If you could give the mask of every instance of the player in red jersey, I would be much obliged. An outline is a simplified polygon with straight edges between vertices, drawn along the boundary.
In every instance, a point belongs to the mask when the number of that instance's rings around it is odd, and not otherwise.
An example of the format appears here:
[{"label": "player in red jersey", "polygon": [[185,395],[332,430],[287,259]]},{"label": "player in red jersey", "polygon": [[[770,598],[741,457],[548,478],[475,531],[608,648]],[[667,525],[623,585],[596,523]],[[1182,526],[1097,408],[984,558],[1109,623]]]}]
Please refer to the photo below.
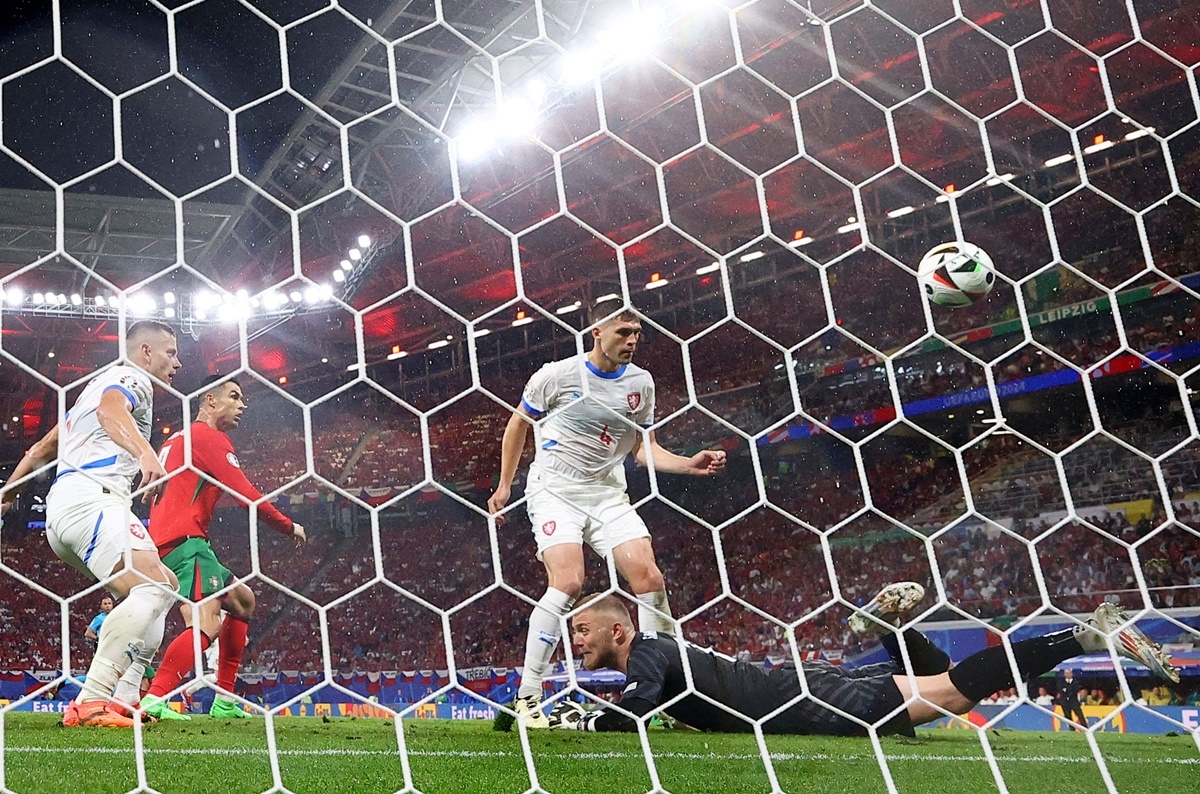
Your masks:
[{"label": "player in red jersey", "polygon": [[[235,576],[218,561],[207,537],[214,507],[225,492],[216,482],[240,495],[249,504],[263,498],[242,471],[227,431],[237,427],[247,406],[241,386],[235,378],[211,378],[201,396],[196,422],[191,425],[192,467],[171,478],[150,512],[150,532],[163,562],[179,576],[181,593],[197,602],[227,587]],[[201,652],[219,637],[218,688],[232,694],[246,641],[249,623],[256,602],[251,589],[238,581],[224,596],[198,605],[181,604],[180,611],[187,628],[169,644],[150,689],[141,704],[144,712],[159,719],[185,718],[169,709],[163,697],[180,684],[193,666],[192,621],[199,620]],[[272,528],[295,539],[297,548],[306,542],[305,530],[268,502],[258,503],[258,517]],[[180,432],[169,438],[160,451],[160,459],[168,473],[186,467],[184,435]],[[209,712],[211,716],[223,718],[248,716],[235,700],[217,695]],[[223,622],[220,615],[223,608],[228,614]]]}]

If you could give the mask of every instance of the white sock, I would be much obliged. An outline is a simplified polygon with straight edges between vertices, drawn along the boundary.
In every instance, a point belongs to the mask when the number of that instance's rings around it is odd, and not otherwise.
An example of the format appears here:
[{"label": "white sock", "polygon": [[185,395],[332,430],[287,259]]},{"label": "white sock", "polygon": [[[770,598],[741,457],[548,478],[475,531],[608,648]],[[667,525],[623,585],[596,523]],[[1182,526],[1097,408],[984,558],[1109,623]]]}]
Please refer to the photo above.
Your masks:
[{"label": "white sock", "polygon": [[[154,630],[157,622],[175,600],[164,586],[144,582],[131,588],[129,594],[106,618],[97,649],[87,673],[79,698],[80,702],[109,699],[120,678],[130,665],[145,652],[147,639]],[[161,642],[161,629],[157,640]]]},{"label": "white sock", "polygon": [[160,646],[163,639],[168,608],[159,615],[145,640],[143,651],[129,666],[118,682],[113,698],[129,706],[136,704],[141,700],[141,684],[146,670],[151,664]]},{"label": "white sock", "polygon": [[519,698],[533,697],[541,700],[543,677],[561,638],[560,619],[572,608],[575,598],[560,590],[549,587],[531,614],[521,684],[517,694]]},{"label": "white sock", "polygon": [[640,631],[656,631],[668,633],[674,632],[675,622],[672,618],[667,594],[665,590],[635,595],[638,602],[638,622]]}]

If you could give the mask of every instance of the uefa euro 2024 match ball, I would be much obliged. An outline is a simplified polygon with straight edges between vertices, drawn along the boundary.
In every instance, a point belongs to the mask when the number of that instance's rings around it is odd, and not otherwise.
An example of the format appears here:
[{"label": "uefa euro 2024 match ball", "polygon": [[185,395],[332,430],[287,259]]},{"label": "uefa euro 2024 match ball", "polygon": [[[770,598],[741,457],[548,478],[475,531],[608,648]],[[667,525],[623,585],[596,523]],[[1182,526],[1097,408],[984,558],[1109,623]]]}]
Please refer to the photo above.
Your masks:
[{"label": "uefa euro 2024 match ball", "polygon": [[934,304],[954,308],[968,306],[988,294],[996,282],[996,273],[991,257],[978,246],[968,242],[949,242],[936,245],[922,259],[917,270],[923,295]]}]

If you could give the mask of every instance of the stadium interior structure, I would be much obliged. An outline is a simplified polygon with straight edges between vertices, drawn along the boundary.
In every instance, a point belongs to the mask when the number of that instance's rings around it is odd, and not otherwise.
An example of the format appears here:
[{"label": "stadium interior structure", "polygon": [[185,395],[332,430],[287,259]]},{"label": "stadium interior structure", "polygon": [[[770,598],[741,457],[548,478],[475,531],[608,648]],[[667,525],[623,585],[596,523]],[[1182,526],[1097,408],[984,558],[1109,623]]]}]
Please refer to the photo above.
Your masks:
[{"label": "stadium interior structure", "polygon": [[[660,442],[680,452],[719,444],[732,460],[721,480],[701,483],[630,473],[687,638],[723,651],[782,656],[792,623],[798,647],[854,655],[864,650],[845,626],[849,608],[898,578],[926,584],[925,621],[982,619],[1002,626],[1033,614],[1082,613],[1109,598],[1174,619],[1179,644],[1196,644],[1200,588],[1200,451],[1192,399],[1200,348],[1200,179],[1195,68],[1200,59],[1194,3],[1135,0],[1137,40],[1124,4],[1050,0],[1051,31],[1036,0],[993,3],[926,0],[642,3],[502,0],[414,2],[284,2],[213,0],[175,14],[179,72],[172,75],[162,10],[111,3],[63,13],[61,62],[53,54],[50,20],[39,11],[9,21],[0,48],[3,126],[0,172],[1,457],[7,470],[59,418],[89,374],[118,358],[118,316],[162,318],[180,327],[183,395],[210,374],[240,371],[252,406],[233,438],[249,477],[310,529],[311,544],[299,553],[265,528],[257,532],[259,619],[251,636],[250,670],[322,670],[318,612],[288,591],[328,608],[329,658],[334,669],[447,669],[440,610],[449,610],[455,666],[519,664],[529,602],[545,584],[522,509],[493,531],[483,508],[498,471],[501,430],[525,380],[539,364],[577,351],[588,304],[607,294],[627,295],[648,329],[636,360],[656,376]],[[0,569],[0,669],[62,667],[59,604]],[[961,311],[926,306],[912,272],[927,247],[959,236],[990,251],[1002,280],[982,302]],[[87,584],[54,558],[41,533],[47,476],[23,495],[3,526],[0,563],[64,597]],[[246,513],[230,502],[213,533],[223,560],[240,575],[251,573],[251,534]],[[191,415],[177,394],[157,395],[155,445]],[[73,659],[88,657],[80,633],[95,604],[71,602]],[[291,93],[281,92],[277,27],[285,26]],[[590,559],[589,580],[604,583],[607,573]],[[118,150],[111,97],[119,95]]]}]

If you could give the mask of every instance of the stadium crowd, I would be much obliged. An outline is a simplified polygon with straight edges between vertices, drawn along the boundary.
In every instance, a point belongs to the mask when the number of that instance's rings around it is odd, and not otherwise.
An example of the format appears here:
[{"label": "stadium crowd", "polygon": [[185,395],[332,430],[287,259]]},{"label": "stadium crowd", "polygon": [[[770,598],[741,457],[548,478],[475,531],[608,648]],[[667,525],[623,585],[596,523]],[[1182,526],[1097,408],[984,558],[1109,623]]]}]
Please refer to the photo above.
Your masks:
[{"label": "stadium crowd", "polygon": [[[454,497],[425,488],[380,512],[378,526],[383,582],[378,580],[368,512],[317,481],[301,480],[309,452],[299,423],[279,421],[269,404],[255,406],[262,418],[235,435],[243,467],[265,493],[282,488],[280,505],[311,528],[309,546],[298,554],[269,529],[258,537],[261,576],[252,581],[259,603],[246,669],[316,669],[322,667],[319,613],[286,591],[332,607],[326,620],[331,664],[394,669],[445,668],[447,652],[439,610],[447,610],[458,665],[517,665],[529,606],[513,593],[536,599],[544,579],[520,508],[492,541],[481,506],[495,476],[505,412],[491,400],[468,398],[441,406],[428,422],[430,465],[438,484],[455,484]],[[713,531],[657,500],[644,508],[677,615],[689,616],[683,629],[690,639],[726,651],[745,650],[757,657],[785,651],[789,622],[802,648],[853,653],[862,648],[847,627],[848,608],[834,600],[831,573],[844,600],[861,605],[885,583],[903,578],[935,584],[925,539],[965,511],[956,459],[940,445],[864,460],[870,505],[852,457],[834,457],[814,468],[787,443],[762,447],[763,491],[770,502]],[[930,541],[947,603],[937,616],[991,619],[1027,615],[1046,604],[1033,575],[1033,553],[1041,565],[1050,604],[1074,612],[1088,611],[1104,598],[1136,599],[1139,568],[1156,607],[1200,606],[1200,538],[1200,502],[1173,507],[1178,520],[1132,552],[1129,548],[1165,521],[1165,504],[1143,458],[1101,438],[1087,443],[1063,458],[1073,504],[1093,524],[1059,523],[1038,513],[1067,507],[1054,460],[1014,436],[997,434],[962,451],[976,511],[992,521],[952,526]],[[318,476],[361,499],[387,499],[424,479],[422,427],[415,414],[383,396],[335,398],[313,409],[311,452]],[[756,434],[793,412],[779,351],[762,345],[720,367],[702,363],[694,372],[698,401],[730,424]],[[694,408],[660,428],[659,439],[678,450],[722,443],[734,458],[729,473],[701,493],[663,484],[662,495],[716,525],[758,501],[759,487],[743,452],[748,442]],[[0,657],[15,668],[53,667],[61,663],[60,613],[54,600],[21,583],[0,590],[0,618],[17,630],[0,639]],[[817,378],[801,373],[801,404],[817,419],[892,402],[885,383],[869,368]],[[87,586],[80,575],[54,559],[40,532],[5,529],[0,549],[5,565],[54,593],[75,593]],[[1192,341],[1200,314],[1183,295],[1126,307],[1127,338],[1142,340],[1141,350]],[[901,394],[906,401],[982,386],[979,374],[944,350],[897,359]],[[219,512],[213,536],[221,559],[239,575],[250,571],[250,538],[243,512],[229,500]],[[687,403],[682,377],[671,377],[679,351],[660,336],[639,360],[658,376],[660,419]],[[1200,476],[1200,451],[1191,445],[1166,458],[1161,468],[1173,500],[1191,494]],[[1160,454],[1181,439],[1176,431],[1137,415],[1116,428],[1133,446]],[[1116,343],[1081,317],[1070,334],[1070,359],[1095,360]],[[1027,350],[997,370],[1000,382],[1062,367],[1053,358]],[[506,373],[486,385],[500,399],[515,400],[526,373]],[[1012,341],[1002,337],[968,345],[975,354],[992,359]],[[71,626],[82,627],[90,616],[90,596],[70,602]],[[1149,511],[1099,510],[1104,504],[1148,499]],[[72,634],[72,659],[88,657],[81,630]],[[428,406],[452,397],[423,385],[422,404]],[[605,582],[608,573],[591,559],[588,581]],[[723,593],[719,566],[723,561],[731,588]],[[930,586],[924,608],[935,604],[938,588]]]}]

